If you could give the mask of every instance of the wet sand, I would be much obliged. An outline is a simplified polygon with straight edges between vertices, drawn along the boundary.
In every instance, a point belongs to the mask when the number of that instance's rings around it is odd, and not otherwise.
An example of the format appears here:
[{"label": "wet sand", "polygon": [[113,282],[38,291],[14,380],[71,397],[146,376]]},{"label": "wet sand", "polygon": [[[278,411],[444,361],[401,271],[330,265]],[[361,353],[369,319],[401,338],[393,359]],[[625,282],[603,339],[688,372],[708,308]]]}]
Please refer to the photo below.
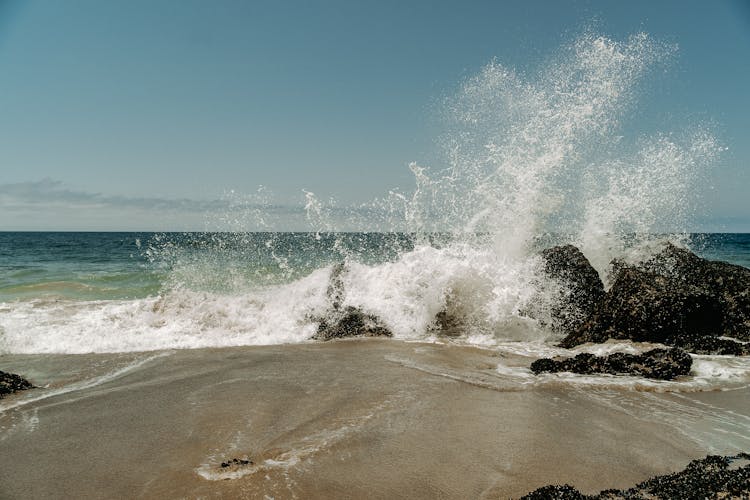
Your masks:
[{"label": "wet sand", "polygon": [[[539,386],[519,383],[496,369],[497,365],[528,362],[476,348],[370,339],[316,344],[99,355],[17,355],[0,357],[2,370],[20,373],[43,387],[0,400],[0,498],[511,498],[550,483],[570,483],[586,493],[630,486],[653,475],[675,471],[707,453],[734,453],[750,447],[750,390],[675,394],[580,386],[566,382]],[[252,463],[220,466],[235,457]]]}]

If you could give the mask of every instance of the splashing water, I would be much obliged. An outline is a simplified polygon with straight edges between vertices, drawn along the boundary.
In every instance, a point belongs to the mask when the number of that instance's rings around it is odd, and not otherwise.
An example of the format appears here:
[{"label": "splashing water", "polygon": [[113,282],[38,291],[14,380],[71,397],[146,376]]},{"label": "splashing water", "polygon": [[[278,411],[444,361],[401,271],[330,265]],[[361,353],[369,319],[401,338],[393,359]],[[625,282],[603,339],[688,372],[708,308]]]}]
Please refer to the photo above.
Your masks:
[{"label": "splashing water", "polygon": [[525,259],[539,235],[552,231],[579,236],[575,239],[593,255],[598,249],[595,244],[603,234],[616,239],[627,233],[645,234],[667,227],[674,231],[685,231],[686,193],[696,170],[704,167],[720,149],[707,132],[697,132],[681,143],[667,135],[640,140],[641,148],[630,154],[620,131],[620,121],[634,102],[639,83],[655,64],[672,56],[676,48],[655,42],[641,33],[622,43],[588,33],[575,41],[530,79],[493,61],[463,85],[458,95],[447,101],[446,113],[453,126],[442,141],[451,165],[431,180],[422,167],[414,166],[418,187],[408,211],[416,213],[406,219],[422,226],[411,230],[423,230],[427,220],[431,228],[469,236],[490,233],[494,252],[510,259]]},{"label": "splashing water", "polygon": [[[444,311],[462,323],[472,342],[491,342],[495,339],[545,338],[543,329],[531,328],[523,314],[532,301],[540,301],[537,251],[541,243],[571,241],[581,248],[606,281],[606,268],[613,257],[639,258],[647,254],[659,232],[671,231],[670,240],[685,242],[693,180],[714,160],[721,148],[708,132],[698,129],[689,133],[636,137],[630,144],[622,134],[621,121],[634,103],[640,83],[654,66],[672,57],[677,48],[659,43],[640,33],[621,43],[593,34],[582,35],[530,78],[493,61],[464,83],[457,95],[445,101],[450,130],[441,140],[449,166],[433,176],[426,167],[411,163],[417,186],[411,197],[391,195],[392,211],[400,211],[407,229],[417,235],[415,252],[356,277],[361,280],[374,273],[366,283],[349,283],[351,304],[384,316],[397,334],[412,338],[429,330],[437,312]],[[437,250],[421,242],[419,236],[436,231],[451,235],[451,244]],[[517,335],[519,323],[525,335]]]},{"label": "splashing water", "polygon": [[332,263],[344,261],[342,303],[379,316],[398,339],[434,339],[441,312],[455,319],[458,340],[487,346],[509,341],[543,341],[552,334],[524,314],[531,302],[540,302],[538,248],[551,243],[571,242],[580,247],[604,279],[611,258],[642,255],[659,233],[685,234],[692,212],[693,184],[722,150],[710,133],[697,127],[686,132],[627,138],[622,124],[650,70],[673,57],[677,49],[639,33],[621,43],[589,32],[563,48],[531,77],[492,61],[444,102],[447,131],[438,141],[448,161],[441,171],[411,163],[416,185],[411,193],[394,192],[348,211],[305,191],[304,209],[298,212],[311,233],[247,233],[245,220],[264,230],[291,215],[272,203],[267,189],[245,200],[232,193],[232,213],[210,222],[212,233],[176,237],[163,235],[153,238],[146,252],[149,261],[168,275],[159,295],[128,301],[75,302],[46,306],[22,304],[5,315],[0,348],[9,352],[85,352],[298,342],[309,339],[327,306],[326,293]]}]

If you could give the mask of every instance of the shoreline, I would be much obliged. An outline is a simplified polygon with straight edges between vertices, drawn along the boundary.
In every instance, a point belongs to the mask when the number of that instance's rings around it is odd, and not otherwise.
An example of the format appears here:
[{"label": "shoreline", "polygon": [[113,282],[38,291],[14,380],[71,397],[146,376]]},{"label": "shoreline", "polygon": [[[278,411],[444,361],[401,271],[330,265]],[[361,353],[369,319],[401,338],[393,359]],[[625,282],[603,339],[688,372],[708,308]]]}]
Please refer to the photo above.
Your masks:
[{"label": "shoreline", "polygon": [[35,384],[48,386],[0,400],[0,438],[4,451],[0,460],[0,496],[11,498],[134,496],[143,498],[218,497],[331,498],[517,498],[544,485],[569,483],[586,494],[609,488],[627,488],[654,475],[676,471],[708,453],[729,454],[743,451],[735,434],[745,432],[750,408],[750,389],[672,394],[566,384],[520,388],[505,383],[496,368],[503,354],[481,348],[375,339],[360,339],[333,342],[117,354],[77,355],[7,355],[0,357],[4,370],[23,365]]}]

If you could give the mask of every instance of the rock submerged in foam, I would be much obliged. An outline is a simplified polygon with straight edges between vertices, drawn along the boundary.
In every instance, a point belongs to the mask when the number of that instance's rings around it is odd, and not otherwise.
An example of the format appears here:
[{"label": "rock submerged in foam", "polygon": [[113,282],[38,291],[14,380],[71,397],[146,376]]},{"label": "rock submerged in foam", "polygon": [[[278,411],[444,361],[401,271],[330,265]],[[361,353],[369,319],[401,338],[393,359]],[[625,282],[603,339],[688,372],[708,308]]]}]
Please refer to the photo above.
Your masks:
[{"label": "rock submerged in foam", "polygon": [[220,469],[235,469],[240,468],[246,466],[250,466],[254,465],[254,462],[248,459],[242,458],[234,458],[220,463]]},{"label": "rock submerged in foam", "polygon": [[312,339],[325,341],[334,339],[352,337],[392,337],[392,332],[386,327],[382,323],[375,315],[367,314],[356,308],[352,307],[347,307],[343,312],[336,314],[331,318],[321,320],[317,331]]},{"label": "rock submerged in foam", "polygon": [[323,318],[319,318],[318,328],[312,339],[325,341],[342,338],[353,337],[392,337],[392,333],[376,315],[366,313],[357,308],[351,306],[343,307],[345,296],[345,289],[343,276],[347,271],[346,263],[337,263],[332,267],[326,294],[329,304],[328,310]]},{"label": "rock submerged in foam", "polygon": [[727,338],[721,338],[713,336],[701,335],[682,334],[666,339],[664,343],[673,346],[678,347],[695,354],[710,355],[728,355],[741,356],[750,355],[750,343],[743,343]]},{"label": "rock submerged in foam", "polygon": [[581,374],[635,375],[653,379],[670,380],[689,373],[692,363],[692,358],[684,350],[677,348],[669,349],[653,349],[642,354],[614,353],[607,356],[597,356],[587,353],[583,353],[573,357],[544,358],[534,361],[530,368],[536,374],[547,372],[569,372]]},{"label": "rock submerged in foam", "polygon": [[1,371],[0,372],[0,398],[18,391],[29,389],[34,387],[29,381],[18,375]]},{"label": "rock submerged in foam", "polygon": [[546,500],[550,499],[567,500],[633,499],[709,499],[750,498],[750,454],[742,453],[732,456],[714,456],[710,455],[703,459],[691,461],[685,469],[679,472],[653,477],[627,490],[609,489],[594,495],[586,495],[569,485],[549,485],[538,489],[522,497],[521,500]]},{"label": "rock submerged in foam", "polygon": [[[568,348],[588,342],[600,343],[612,339],[659,343],[679,347],[697,354],[723,354],[750,355],[750,345],[730,339],[750,340],[750,269],[722,262],[707,260],[668,242],[661,251],[639,265],[629,265],[616,261],[612,263],[613,285],[594,306],[586,319],[578,324],[563,323],[566,335],[559,345]],[[588,278],[591,272],[581,267],[576,253],[569,249],[564,252],[558,250],[554,255],[571,260],[567,265],[573,274],[572,290],[577,290],[585,284],[589,289],[576,294],[596,296],[600,288]]]}]

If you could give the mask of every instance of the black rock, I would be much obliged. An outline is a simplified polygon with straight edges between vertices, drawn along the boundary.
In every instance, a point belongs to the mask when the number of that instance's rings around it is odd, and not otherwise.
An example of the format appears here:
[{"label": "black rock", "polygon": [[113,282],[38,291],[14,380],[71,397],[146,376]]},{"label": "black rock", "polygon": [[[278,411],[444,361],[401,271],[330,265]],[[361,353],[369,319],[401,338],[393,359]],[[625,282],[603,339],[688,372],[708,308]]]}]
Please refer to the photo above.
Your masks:
[{"label": "black rock", "polygon": [[456,337],[465,331],[465,325],[461,318],[454,314],[452,314],[445,309],[438,312],[435,317],[434,328],[435,332],[442,336],[452,337]]},{"label": "black rock", "polygon": [[557,282],[560,287],[560,291],[552,306],[552,328],[557,331],[569,332],[580,328],[586,318],[592,314],[605,293],[603,284],[597,272],[579,249],[572,245],[561,245],[544,250],[541,254],[545,263],[544,271],[547,276]]},{"label": "black rock", "polygon": [[330,319],[324,319],[319,324],[318,330],[312,339],[325,341],[339,338],[354,337],[374,337],[379,336],[392,337],[392,332],[386,327],[382,323],[376,316],[364,313],[358,309],[351,307],[347,307],[344,311]]},{"label": "black rock", "polygon": [[237,467],[249,465],[253,465],[252,461],[245,459],[232,458],[231,460],[221,463],[220,466],[222,468]]},{"label": "black rock", "polygon": [[555,485],[549,485],[538,489],[522,497],[522,500],[583,500],[588,498],[573,487],[566,484],[561,486]]},{"label": "black rock", "polygon": [[683,334],[678,336],[667,338],[664,342],[665,344],[681,348],[689,352],[697,354],[726,355],[732,355],[739,356],[750,355],[750,344],[740,342],[727,338],[720,338],[712,336],[700,335]]},{"label": "black rock", "polygon": [[703,259],[686,250],[667,243],[661,251],[637,266],[629,266],[619,260],[611,263],[613,285],[585,322],[567,333],[560,346],[571,347],[587,342],[603,342],[609,339],[628,339],[636,341],[656,342],[681,347],[692,352],[703,354],[724,354],[747,355],[750,349],[747,345],[718,338],[722,336],[750,341],[750,269],[722,262]]},{"label": "black rock", "polygon": [[318,322],[318,329],[312,339],[325,341],[340,338],[365,336],[370,337],[380,336],[391,337],[392,333],[388,328],[384,326],[381,320],[373,315],[365,313],[354,307],[343,307],[346,292],[342,276],[347,270],[346,263],[338,263],[332,267],[326,294],[330,305],[324,317],[310,318]]},{"label": "black rock", "polygon": [[701,258],[687,250],[668,243],[665,248],[641,265],[643,269],[679,280],[688,285],[704,290],[717,298],[723,306],[723,335],[744,340],[750,340],[750,269],[741,266],[719,261],[712,261]]},{"label": "black rock", "polygon": [[566,347],[571,347],[587,342],[601,343],[609,339],[628,339],[634,341],[664,343],[668,339],[673,339],[684,335],[717,336],[723,334],[724,310],[718,297],[709,291],[689,284],[685,281],[637,268],[625,267],[619,273],[612,286],[591,316],[576,330],[567,335],[559,345]]},{"label": "black rock", "polygon": [[342,275],[348,270],[344,261],[336,264],[332,267],[326,292],[327,297],[331,304],[331,308],[336,311],[340,310],[344,300],[345,290]]},{"label": "black rock", "polygon": [[34,387],[29,381],[18,375],[1,371],[0,372],[0,398],[18,391],[29,389]]},{"label": "black rock", "polygon": [[536,374],[544,372],[569,372],[580,374],[636,375],[654,379],[671,380],[678,376],[689,374],[693,359],[684,351],[678,348],[669,349],[654,349],[641,354],[615,353],[602,357],[587,353],[583,353],[571,358],[544,358],[534,361],[529,368]]},{"label": "black rock", "polygon": [[686,468],[679,472],[651,478],[627,490],[608,489],[594,495],[585,495],[569,485],[559,486],[550,485],[538,489],[521,498],[521,500],[561,499],[569,500],[640,499],[683,499],[688,500],[750,498],[750,454],[741,453],[734,456],[711,456],[690,462]]}]

